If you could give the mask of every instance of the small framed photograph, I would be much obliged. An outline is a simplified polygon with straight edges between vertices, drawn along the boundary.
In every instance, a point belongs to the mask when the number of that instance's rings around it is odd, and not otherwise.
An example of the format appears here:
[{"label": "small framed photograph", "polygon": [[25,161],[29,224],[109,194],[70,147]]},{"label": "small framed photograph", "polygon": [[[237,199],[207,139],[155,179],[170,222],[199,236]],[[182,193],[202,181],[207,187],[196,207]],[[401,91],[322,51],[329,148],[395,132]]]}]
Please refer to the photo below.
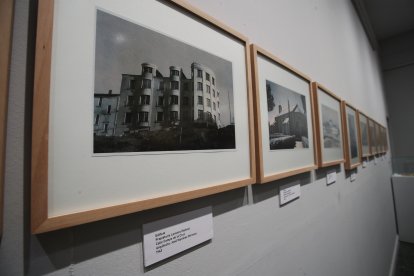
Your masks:
[{"label": "small framed photograph", "polygon": [[377,154],[377,150],[376,141],[377,141],[376,136],[375,125],[375,121],[370,118],[368,118],[369,139],[370,149],[370,156]]},{"label": "small framed photograph", "polygon": [[377,140],[376,142],[377,146],[377,153],[379,154],[383,153],[382,140],[382,126],[377,122],[375,122],[375,136]]},{"label": "small framed photograph", "polygon": [[310,171],[316,168],[316,163],[314,150],[314,130],[313,113],[311,101],[311,79],[305,75],[265,50],[256,45],[251,45],[251,54],[253,67],[256,120],[256,137],[257,165],[257,183],[263,183]]},{"label": "small framed photograph", "polygon": [[342,101],[343,128],[345,147],[345,169],[350,170],[356,168],[361,162],[361,152],[359,144],[359,139],[357,115],[357,110],[352,106],[344,101]]},{"label": "small framed photograph", "polygon": [[361,152],[362,159],[370,156],[370,144],[369,129],[368,118],[365,114],[358,110],[357,115],[358,122],[359,128],[359,141]]},{"label": "small framed photograph", "polygon": [[315,126],[316,147],[318,163],[318,167],[325,167],[342,163],[345,161],[344,158],[342,132],[341,99],[328,89],[317,82],[312,82],[312,93],[315,116]]},{"label": "small framed photograph", "polygon": [[255,182],[255,165],[252,98],[250,78],[250,58],[247,38],[183,1],[126,0],[121,2],[96,0],[39,0],[38,16],[32,145],[32,233],[39,233],[166,205],[249,185]]},{"label": "small framed photograph", "polygon": [[383,136],[384,150],[385,154],[388,150],[388,143],[387,132],[387,128],[385,127],[383,127],[383,132],[384,130]]}]

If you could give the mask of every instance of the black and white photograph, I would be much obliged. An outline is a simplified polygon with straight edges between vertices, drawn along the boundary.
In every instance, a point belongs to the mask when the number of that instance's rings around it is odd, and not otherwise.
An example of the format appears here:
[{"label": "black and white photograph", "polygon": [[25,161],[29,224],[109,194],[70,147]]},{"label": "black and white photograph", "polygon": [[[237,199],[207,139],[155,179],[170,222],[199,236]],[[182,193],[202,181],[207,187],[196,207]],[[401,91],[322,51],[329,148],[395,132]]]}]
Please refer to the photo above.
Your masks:
[{"label": "black and white photograph", "polygon": [[376,154],[377,152],[376,141],[375,124],[371,119],[369,122],[369,135],[371,151],[371,154]]},{"label": "black and white photograph", "polygon": [[349,142],[351,159],[358,158],[358,148],[357,135],[355,121],[355,116],[352,114],[347,113],[348,119],[348,124],[349,138]]},{"label": "black and white photograph", "polygon": [[232,63],[222,58],[142,26],[97,9],[96,20],[95,74],[94,88],[93,153],[110,153],[166,151],[236,149],[235,132],[233,77]]},{"label": "black and white photograph", "polygon": [[362,151],[364,155],[364,156],[368,154],[369,154],[369,141],[368,130],[367,119],[360,114],[360,125],[361,139]]},{"label": "black and white photograph", "polygon": [[340,122],[339,113],[335,110],[323,104],[321,110],[322,116],[323,134],[323,138],[324,148],[341,148],[341,141]]},{"label": "black and white photograph", "polygon": [[306,105],[306,100],[305,96],[273,82],[266,80],[267,104],[268,112],[269,140],[270,150],[289,149],[298,149],[309,148],[308,133],[308,127]]}]

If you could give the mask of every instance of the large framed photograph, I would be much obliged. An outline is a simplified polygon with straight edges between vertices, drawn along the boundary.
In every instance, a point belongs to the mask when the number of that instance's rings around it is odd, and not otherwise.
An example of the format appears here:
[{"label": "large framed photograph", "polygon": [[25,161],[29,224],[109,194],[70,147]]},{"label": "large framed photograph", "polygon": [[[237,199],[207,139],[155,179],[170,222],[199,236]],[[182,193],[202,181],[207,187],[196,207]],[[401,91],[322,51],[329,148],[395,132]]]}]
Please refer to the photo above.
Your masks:
[{"label": "large framed photograph", "polygon": [[359,144],[359,135],[358,130],[359,132],[357,117],[357,110],[352,106],[344,101],[342,101],[343,128],[345,149],[345,169],[350,170],[356,168],[361,162],[361,150]]},{"label": "large framed photograph", "polygon": [[314,107],[316,132],[315,132],[318,167],[325,167],[339,164],[344,162],[342,131],[341,100],[341,99],[328,89],[317,82],[312,82],[312,94]]},{"label": "large framed photograph", "polygon": [[370,118],[368,118],[369,139],[370,143],[370,156],[377,154],[377,150],[376,141],[377,141],[376,136],[375,125],[375,121]]},{"label": "large framed photograph", "polygon": [[314,148],[314,130],[313,115],[311,100],[311,79],[305,75],[265,50],[256,45],[251,45],[251,54],[253,67],[256,120],[256,126],[257,178],[257,183],[264,183],[312,170],[316,167]]},{"label": "large framed photograph", "polygon": [[366,158],[370,156],[370,146],[369,127],[368,118],[365,114],[358,110],[357,114],[357,118],[359,127],[359,141],[361,152],[361,156],[362,158]]},{"label": "large framed photograph", "polygon": [[39,233],[157,207],[249,185],[255,182],[255,163],[250,64],[247,38],[186,3],[181,1],[126,0],[122,2],[97,0],[39,0],[36,57],[32,158],[32,233]]}]

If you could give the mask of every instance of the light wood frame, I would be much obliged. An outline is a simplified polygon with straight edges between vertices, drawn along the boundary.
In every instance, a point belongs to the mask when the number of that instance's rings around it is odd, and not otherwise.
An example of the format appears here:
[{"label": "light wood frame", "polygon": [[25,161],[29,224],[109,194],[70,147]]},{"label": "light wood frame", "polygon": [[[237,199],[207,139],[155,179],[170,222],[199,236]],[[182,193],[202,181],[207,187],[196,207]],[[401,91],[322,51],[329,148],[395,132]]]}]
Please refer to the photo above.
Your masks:
[{"label": "light wood frame", "polygon": [[385,126],[384,128],[384,153],[387,153],[388,151],[388,130]]},{"label": "light wood frame", "polygon": [[5,150],[6,140],[7,103],[9,84],[9,69],[11,53],[12,37],[13,20],[14,4],[14,0],[2,0],[0,3],[0,36],[3,40],[0,44],[0,237],[2,236],[3,230],[3,217],[4,195]]},{"label": "light wood frame", "polygon": [[[361,164],[361,149],[359,143],[359,123],[357,120],[357,109],[348,103],[344,101],[342,101],[342,114],[343,118],[342,121],[344,141],[345,168],[347,170],[351,170],[357,167]],[[347,117],[346,108],[348,107],[355,111],[355,121],[356,141],[358,149],[358,162],[352,163],[351,157],[349,153],[350,151],[350,142],[348,138],[348,134],[349,130],[348,129]]]},{"label": "light wood frame", "polygon": [[[358,129],[359,134],[358,138],[359,142],[359,146],[361,150],[361,163],[363,158],[368,158],[371,154],[370,155],[371,150],[370,143],[369,121],[369,117],[359,110],[357,110],[357,119],[358,125],[359,131]],[[363,155],[362,140],[362,135],[360,117],[361,115],[365,117],[367,120],[367,130],[368,148],[368,154]]]},{"label": "light wood frame", "polygon": [[253,102],[251,88],[250,60],[248,47],[249,43],[246,37],[214,19],[205,13],[185,2],[180,0],[172,0],[165,3],[168,7],[179,11],[184,15],[201,22],[245,46],[246,81],[248,110],[247,118],[249,131],[248,136],[249,145],[245,145],[250,155],[249,165],[250,169],[250,177],[243,179],[225,183],[215,183],[210,186],[154,198],[145,199],[118,205],[78,212],[54,217],[50,217],[48,213],[48,164],[48,146],[49,124],[50,95],[53,21],[54,13],[54,0],[39,0],[38,13],[35,70],[35,79],[33,111],[32,153],[31,200],[31,227],[32,233],[40,233],[100,220],[131,213],[201,197],[253,184],[256,180],[253,123]]},{"label": "light wood frame", "polygon": [[[375,144],[375,122],[373,119],[367,116],[368,120],[369,139],[370,147],[370,156],[375,156],[373,155],[377,154],[377,148]],[[370,126],[373,126],[373,131],[374,133],[372,133],[372,130]]]},{"label": "light wood frame", "polygon": [[384,125],[383,128],[383,148],[384,146],[383,151],[385,155],[387,152],[387,129]]},{"label": "light wood frame", "polygon": [[374,121],[375,137],[375,143],[376,151],[376,155],[380,155],[382,153],[381,146],[381,137],[380,124],[376,121]]},{"label": "light wood frame", "polygon": [[377,124],[379,131],[378,146],[379,144],[379,152],[380,154],[384,154],[385,153],[384,136],[385,131],[383,126],[381,124],[377,123]]},{"label": "light wood frame", "polygon": [[[251,59],[253,78],[254,101],[255,121],[256,149],[256,167],[257,183],[261,184],[277,180],[299,174],[311,171],[317,168],[316,160],[315,137],[315,130],[314,113],[311,92],[311,84],[312,80],[306,75],[288,64],[271,53],[260,47],[257,45],[253,44],[250,46],[251,54]],[[262,137],[262,131],[260,113],[261,108],[260,103],[258,76],[258,64],[257,59],[258,55],[261,55],[267,59],[283,68],[288,72],[299,78],[309,83],[309,96],[311,112],[310,128],[312,129],[313,135],[313,151],[314,161],[312,165],[294,169],[266,176],[264,174],[264,167]]]},{"label": "light wood frame", "polygon": [[[338,102],[339,108],[339,119],[341,122],[339,127],[340,127],[342,131],[342,107],[341,105],[342,99],[336,95],[331,91],[321,84],[317,82],[312,82],[312,88],[313,106],[315,121],[315,126],[316,148],[317,164],[319,168],[327,167],[340,164],[345,162],[344,154],[341,159],[330,161],[324,161],[322,152],[323,142],[323,137],[321,137],[320,121],[321,119],[319,115],[319,106],[318,89],[319,89]],[[342,136],[341,147],[342,155],[343,153],[343,141],[344,141]],[[342,135],[343,137],[343,132]]]}]

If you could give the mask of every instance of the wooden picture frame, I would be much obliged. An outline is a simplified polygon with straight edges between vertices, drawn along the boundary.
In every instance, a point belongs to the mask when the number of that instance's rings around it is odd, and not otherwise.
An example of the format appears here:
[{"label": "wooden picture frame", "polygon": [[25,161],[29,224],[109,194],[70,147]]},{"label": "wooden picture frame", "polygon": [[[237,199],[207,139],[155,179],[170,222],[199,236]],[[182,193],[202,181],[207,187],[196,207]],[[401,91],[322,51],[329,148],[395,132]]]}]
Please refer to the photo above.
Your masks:
[{"label": "wooden picture frame", "polygon": [[257,164],[257,183],[265,183],[313,170],[317,168],[315,155],[314,136],[315,131],[314,116],[311,93],[311,79],[307,76],[259,46],[252,44],[251,49],[255,110],[255,120]]},{"label": "wooden picture frame", "polygon": [[384,150],[386,154],[388,151],[388,130],[385,126],[384,129]]},{"label": "wooden picture frame", "polygon": [[374,122],[375,130],[375,134],[376,142],[375,140],[376,150],[376,154],[378,155],[382,153],[381,140],[381,127],[379,123],[375,121]]},{"label": "wooden picture frame", "polygon": [[377,123],[379,136],[378,139],[378,143],[379,153],[382,154],[384,153],[383,138],[383,128],[381,124]]},{"label": "wooden picture frame", "polygon": [[2,41],[0,44],[0,237],[2,236],[3,230],[3,217],[4,195],[4,183],[5,161],[6,131],[7,111],[9,83],[9,69],[11,53],[12,37],[13,20],[14,4],[14,0],[5,0],[0,2],[0,36],[2,37]]},{"label": "wooden picture frame", "polygon": [[342,111],[341,102],[342,100],[331,91],[319,83],[317,82],[312,82],[313,109],[315,114],[315,129],[317,160],[318,167],[326,167],[339,164],[345,162],[343,149],[342,120]]},{"label": "wooden picture frame", "polygon": [[368,119],[369,139],[370,143],[370,156],[374,156],[376,153],[377,155],[376,139],[375,125],[375,121],[373,119],[369,118]]},{"label": "wooden picture frame", "polygon": [[369,122],[368,124],[369,119],[364,113],[359,110],[358,110],[357,114],[357,118],[359,130],[359,144],[361,151],[361,158],[366,158],[370,156],[370,147],[369,126]]},{"label": "wooden picture frame", "polygon": [[345,164],[345,169],[349,170],[353,169],[357,167],[361,164],[361,150],[359,146],[359,125],[357,121],[357,109],[348,103],[342,101],[343,128],[345,147],[344,146]]},{"label": "wooden picture frame", "polygon": [[[31,219],[31,233],[40,233],[113,217],[197,198],[253,184],[256,180],[253,123],[253,102],[251,88],[250,62],[247,38],[182,0],[162,1],[124,1],[122,6],[115,1],[101,2],[97,1],[39,0],[36,49],[32,144]],[[212,63],[203,67],[194,60],[191,68],[184,69],[161,60],[167,72],[149,63],[142,63],[142,73],[121,72],[123,81],[125,76],[134,81],[141,79],[139,88],[130,80],[128,88],[131,93],[145,93],[156,90],[171,94],[169,102],[164,104],[150,96],[141,97],[138,105],[143,106],[134,124],[152,123],[153,117],[144,114],[147,106],[167,107],[172,110],[169,114],[168,129],[161,126],[158,133],[151,129],[134,129],[130,123],[130,131],[117,136],[115,128],[109,138],[116,136],[113,140],[122,141],[122,137],[141,139],[134,149],[125,152],[119,148],[104,154],[96,152],[96,122],[97,102],[102,103],[102,99],[112,102],[115,92],[109,91],[104,98],[97,87],[98,71],[107,70],[97,65],[102,56],[94,35],[108,35],[99,20],[104,20],[114,35],[110,37],[112,45],[120,45],[119,52],[131,54],[135,63],[135,55],[143,55],[141,45],[139,51],[132,47],[133,35],[138,32],[155,41],[167,40],[179,48],[165,48],[165,44],[157,50],[173,58],[179,58],[175,51],[185,51],[200,59]],[[180,93],[191,91],[202,95],[203,104],[196,108],[204,108],[197,119],[202,132],[234,141],[231,146],[215,149],[209,139],[206,147],[196,150],[183,150],[175,144],[173,149],[152,151],[141,147],[145,137],[158,137],[161,132],[180,133],[174,141],[186,147],[191,145],[184,140],[186,127],[190,126],[195,128],[197,111],[194,105],[188,125],[184,126],[184,116],[179,108],[189,104]],[[223,104],[216,107],[225,118],[203,117],[206,108],[214,109],[203,100],[214,98]],[[130,105],[118,99],[112,111],[108,104],[103,114],[108,116]],[[149,43],[146,51],[155,59],[159,57],[152,52],[158,43]],[[117,87],[122,99],[124,84],[118,82]],[[123,115],[124,122],[116,125],[125,128],[129,116]],[[121,74],[116,73],[100,80],[104,81],[112,76],[119,81]],[[212,75],[208,69],[212,66],[217,69]],[[115,32],[115,26],[128,26]],[[155,87],[155,79],[159,79],[159,87]],[[165,80],[169,87],[160,86]],[[219,91],[219,85],[228,88]],[[157,115],[156,121],[165,120]],[[185,82],[191,83],[186,89]],[[106,64],[116,64],[107,60]],[[232,92],[237,90],[237,98]],[[217,92],[212,88],[217,85]]]}]

